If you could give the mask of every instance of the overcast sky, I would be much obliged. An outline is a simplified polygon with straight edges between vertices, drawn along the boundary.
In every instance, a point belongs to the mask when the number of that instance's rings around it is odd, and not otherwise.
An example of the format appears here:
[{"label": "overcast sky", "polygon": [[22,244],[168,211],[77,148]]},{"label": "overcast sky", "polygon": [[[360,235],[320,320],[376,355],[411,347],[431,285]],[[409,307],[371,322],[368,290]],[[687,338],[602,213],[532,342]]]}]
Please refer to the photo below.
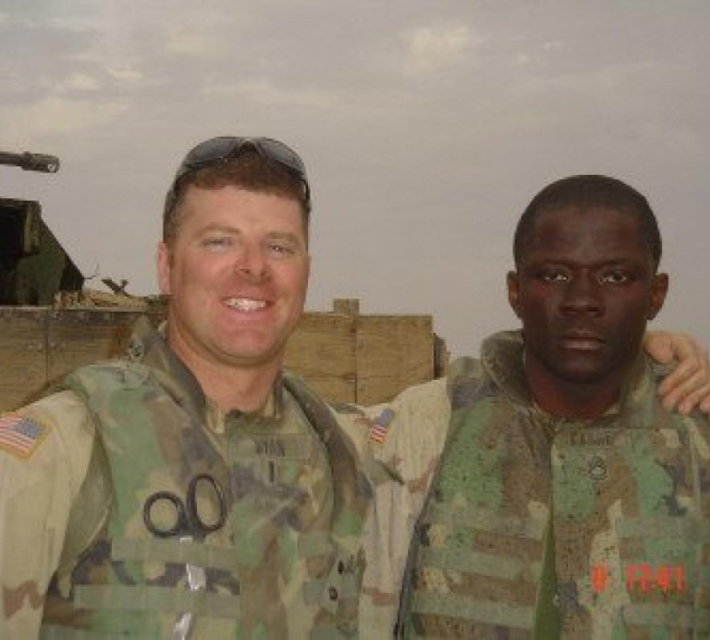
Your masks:
[{"label": "overcast sky", "polygon": [[41,199],[45,219],[85,275],[129,279],[129,291],[144,294],[156,292],[153,261],[164,192],[181,157],[196,142],[215,135],[264,135],[282,139],[299,151],[308,165],[314,199],[312,240],[313,268],[308,309],[328,310],[334,297],[359,297],[363,313],[432,313],[436,329],[455,354],[475,353],[482,338],[494,330],[518,325],[505,297],[505,272],[511,268],[511,239],[517,218],[533,195],[552,180],[576,173],[604,173],[624,179],[647,195],[657,214],[664,237],[663,268],[671,274],[671,294],[656,326],[680,328],[710,341],[710,3],[704,0],[571,1],[385,0],[191,0],[0,0],[0,149],[54,153],[63,161],[59,174],[47,175],[0,167],[0,196]]}]

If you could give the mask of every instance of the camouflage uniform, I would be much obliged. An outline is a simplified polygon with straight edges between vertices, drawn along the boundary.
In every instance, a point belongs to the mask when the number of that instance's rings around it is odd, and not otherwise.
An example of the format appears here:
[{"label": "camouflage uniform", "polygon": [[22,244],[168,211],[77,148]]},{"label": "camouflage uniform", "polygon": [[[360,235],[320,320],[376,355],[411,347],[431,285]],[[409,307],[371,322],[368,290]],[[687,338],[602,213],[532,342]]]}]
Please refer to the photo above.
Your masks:
[{"label": "camouflage uniform", "polygon": [[[656,394],[657,374],[642,355],[634,366],[619,403],[594,422],[554,418],[533,405],[526,387],[522,364],[522,345],[518,334],[500,334],[484,342],[481,363],[467,358],[454,363],[448,382],[452,421],[444,452],[416,529],[407,567],[401,630],[406,637],[625,639],[630,638],[710,638],[710,424],[705,416],[684,417],[663,411]],[[430,475],[437,451],[430,445],[435,436],[424,436],[428,454],[421,454],[419,438],[429,429],[442,430],[441,420],[418,420],[423,408],[440,407],[443,400],[417,397],[434,390],[427,384],[393,404],[394,416],[388,427],[385,455],[401,469],[415,461],[404,480],[419,496]],[[420,500],[407,502],[378,490],[375,513],[382,522],[374,527],[386,532],[389,521],[412,522]],[[403,526],[401,539],[389,542],[390,549],[405,547],[409,531]],[[376,562],[382,550],[368,547],[368,562]]]},{"label": "camouflage uniform", "polygon": [[390,403],[367,408],[363,407],[349,414],[339,413],[339,422],[350,430],[359,429],[368,433],[374,457],[385,466],[376,465],[372,472],[377,473],[374,504],[365,525],[363,536],[366,564],[360,603],[360,621],[361,637],[370,640],[391,638],[396,621],[403,573],[414,525],[419,514],[446,438],[449,425],[450,405],[446,390],[446,380],[440,379],[409,388]]},{"label": "camouflage uniform", "polygon": [[[267,405],[260,412],[223,414],[205,398],[192,374],[169,352],[162,337],[144,321],[137,326],[128,360],[90,366],[78,370],[65,381],[67,389],[19,411],[20,420],[41,430],[30,450],[0,450],[0,576],[2,587],[0,638],[36,638],[41,623],[41,638],[171,638],[181,612],[194,612],[193,639],[356,637],[358,596],[363,566],[359,535],[370,500],[370,487],[357,469],[363,447],[344,437],[327,408],[299,381],[288,375],[278,382]],[[151,536],[143,522],[143,504],[157,490],[169,490],[184,499],[191,477],[208,472],[224,487],[229,509],[226,525],[201,542]],[[206,567],[207,590],[191,591],[186,583],[186,564]],[[214,522],[214,496],[199,494],[198,507]],[[43,608],[42,597],[53,575]]]}]

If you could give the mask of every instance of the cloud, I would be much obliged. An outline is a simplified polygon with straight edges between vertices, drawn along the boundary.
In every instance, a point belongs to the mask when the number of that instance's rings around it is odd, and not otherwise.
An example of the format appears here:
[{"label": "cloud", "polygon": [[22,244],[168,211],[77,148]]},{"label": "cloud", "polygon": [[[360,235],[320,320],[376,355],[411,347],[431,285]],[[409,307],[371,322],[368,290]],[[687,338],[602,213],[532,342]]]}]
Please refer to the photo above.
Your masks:
[{"label": "cloud", "polygon": [[133,66],[128,65],[124,66],[118,66],[106,65],[104,69],[108,75],[123,85],[133,85],[140,84],[144,78],[144,74]]},{"label": "cloud", "polygon": [[461,25],[443,27],[422,27],[405,33],[402,37],[405,43],[408,66],[414,71],[426,72],[433,71],[458,64],[465,56],[474,43],[474,39],[468,27]]},{"label": "cloud", "polygon": [[291,90],[278,86],[271,80],[267,78],[257,78],[234,84],[226,84],[221,79],[210,82],[203,89],[204,94],[212,96],[233,96],[256,104],[279,107],[301,107],[321,109],[331,109],[337,107],[338,97],[331,92],[315,89]]},{"label": "cloud", "polygon": [[224,46],[220,44],[221,41],[208,32],[200,32],[188,26],[176,26],[167,30],[164,43],[165,52],[170,55],[175,55],[199,57],[208,57],[218,54],[224,50]]},{"label": "cloud", "polygon": [[8,132],[16,131],[21,133],[22,139],[17,141],[22,144],[31,144],[33,140],[40,140],[53,135],[68,136],[77,133],[85,134],[91,129],[109,124],[128,110],[128,105],[118,102],[107,102],[84,100],[71,100],[58,97],[50,97],[31,104],[8,107],[0,107],[0,130]]},{"label": "cloud", "polygon": [[86,92],[95,91],[101,89],[101,83],[94,77],[88,74],[79,72],[74,72],[67,77],[64,81],[60,83],[58,89],[63,92],[69,92],[73,91]]},{"label": "cloud", "polygon": [[560,50],[564,49],[564,42],[557,40],[547,41],[543,44],[543,50],[547,51],[551,51]]},{"label": "cloud", "polygon": [[530,55],[526,53],[518,53],[515,57],[514,62],[514,66],[522,67],[526,66],[530,63],[531,59]]},{"label": "cloud", "polygon": [[559,53],[565,52],[565,43],[559,40],[550,40],[542,43],[532,43],[528,50],[519,52],[513,56],[512,67],[527,67],[534,64],[540,65],[543,64],[556,64],[556,61],[560,59]]},{"label": "cloud", "polygon": [[33,20],[32,25],[38,28],[47,28],[61,32],[76,33],[94,33],[102,30],[107,32],[110,25],[100,17],[95,15],[69,15],[71,16],[51,17],[45,21]]}]

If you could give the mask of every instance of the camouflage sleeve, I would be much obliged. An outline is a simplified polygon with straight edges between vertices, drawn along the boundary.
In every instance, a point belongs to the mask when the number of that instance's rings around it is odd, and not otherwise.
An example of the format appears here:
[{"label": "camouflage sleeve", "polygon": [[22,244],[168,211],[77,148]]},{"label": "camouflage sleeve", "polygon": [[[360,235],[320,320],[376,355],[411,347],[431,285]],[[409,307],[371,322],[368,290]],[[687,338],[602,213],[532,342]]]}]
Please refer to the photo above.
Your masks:
[{"label": "camouflage sleeve", "polygon": [[8,640],[38,637],[46,589],[60,559],[67,521],[73,501],[78,493],[86,472],[93,444],[93,428],[87,409],[72,392],[61,392],[0,418],[0,638]]},{"label": "camouflage sleeve", "polygon": [[363,542],[366,564],[360,608],[361,637],[374,638],[391,638],[396,619],[399,594],[413,528],[422,506],[448,430],[450,411],[445,380],[436,380],[406,390],[390,403],[361,409],[362,413],[357,419],[361,429],[365,429],[375,458],[384,464],[389,474],[389,480],[377,483],[373,508],[366,521]]}]

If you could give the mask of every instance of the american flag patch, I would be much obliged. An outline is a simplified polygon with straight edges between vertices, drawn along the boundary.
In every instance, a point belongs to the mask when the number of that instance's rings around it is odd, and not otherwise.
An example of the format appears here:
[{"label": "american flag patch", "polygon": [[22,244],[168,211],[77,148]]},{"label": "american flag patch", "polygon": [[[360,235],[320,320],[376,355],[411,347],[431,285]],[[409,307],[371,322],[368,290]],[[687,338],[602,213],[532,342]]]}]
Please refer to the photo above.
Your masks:
[{"label": "american flag patch", "polygon": [[24,458],[29,458],[39,444],[47,434],[48,429],[42,425],[27,417],[16,414],[8,414],[0,417],[0,448],[14,455]]},{"label": "american flag patch", "polygon": [[382,411],[382,412],[375,420],[370,432],[370,440],[378,444],[384,443],[387,435],[389,425],[392,421],[395,415],[394,411],[388,408]]}]

